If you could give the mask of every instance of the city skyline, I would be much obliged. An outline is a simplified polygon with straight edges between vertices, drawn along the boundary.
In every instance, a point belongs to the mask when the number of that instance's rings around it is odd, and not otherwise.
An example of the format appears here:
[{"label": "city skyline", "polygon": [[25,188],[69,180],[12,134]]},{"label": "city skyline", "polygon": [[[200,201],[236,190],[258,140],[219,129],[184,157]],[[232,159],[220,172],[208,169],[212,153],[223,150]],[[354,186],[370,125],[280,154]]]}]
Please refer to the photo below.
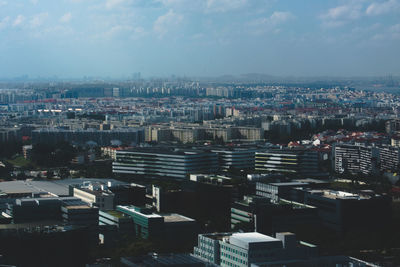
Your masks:
[{"label": "city skyline", "polygon": [[62,78],[89,76],[118,78],[140,72],[143,77],[159,76],[164,77],[172,75],[206,77],[230,74],[261,73],[277,76],[385,76],[389,74],[398,75],[400,69],[398,48],[400,44],[400,0],[379,1],[365,0],[343,1],[309,1],[305,4],[293,1],[206,0],[202,1],[168,0],[145,1],[139,0],[109,0],[105,1],[89,0],[65,0],[61,4],[50,1],[33,0],[29,1],[11,1],[1,0],[0,5],[0,47],[0,78],[10,78],[23,75],[48,77],[55,76]]}]

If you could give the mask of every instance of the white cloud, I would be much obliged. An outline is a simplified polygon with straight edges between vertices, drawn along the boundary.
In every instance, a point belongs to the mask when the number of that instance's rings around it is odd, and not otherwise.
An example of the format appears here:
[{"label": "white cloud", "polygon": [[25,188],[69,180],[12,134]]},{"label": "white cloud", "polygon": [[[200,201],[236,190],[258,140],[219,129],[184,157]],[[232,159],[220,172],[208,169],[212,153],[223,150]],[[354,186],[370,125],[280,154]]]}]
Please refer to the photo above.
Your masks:
[{"label": "white cloud", "polygon": [[13,23],[13,26],[16,27],[22,25],[22,24],[25,20],[25,17],[24,16],[20,14],[20,15],[17,16]]},{"label": "white cloud", "polygon": [[111,9],[126,3],[129,1],[125,0],[106,0],[106,1],[105,5],[107,9]]},{"label": "white cloud", "polygon": [[346,19],[358,19],[361,15],[361,6],[359,5],[343,5],[333,8],[329,9],[328,12],[322,15],[321,18],[329,20]]},{"label": "white cloud", "polygon": [[206,10],[212,12],[225,12],[243,7],[247,2],[246,0],[207,0],[206,3]]},{"label": "white cloud", "polygon": [[276,25],[282,23],[283,23],[293,18],[295,18],[294,17],[291,12],[284,12],[276,11],[270,16],[269,21],[272,25]]},{"label": "white cloud", "polygon": [[369,5],[367,9],[366,10],[366,14],[369,15],[380,15],[388,13],[393,11],[394,10],[399,10],[400,8],[400,2],[397,0],[387,0],[389,1],[379,2],[375,2]]},{"label": "white cloud", "polygon": [[69,12],[66,13],[62,16],[61,17],[59,21],[63,23],[67,23],[71,20],[72,16],[73,15]]},{"label": "white cloud", "polygon": [[30,2],[34,5],[36,5],[38,2],[38,0],[30,0]]},{"label": "white cloud", "polygon": [[290,12],[275,11],[272,15],[266,18],[262,18],[254,20],[249,23],[250,26],[253,27],[253,33],[258,34],[264,33],[265,32],[272,31],[276,33],[280,33],[280,28],[279,30],[278,26],[290,20],[295,18],[295,16]]},{"label": "white cloud", "polygon": [[359,19],[362,15],[362,6],[359,1],[350,1],[348,4],[335,7],[330,9],[325,13],[318,17],[323,21],[322,26],[327,28],[338,27],[342,26],[346,24],[350,21]]},{"label": "white cloud", "polygon": [[175,13],[171,8],[167,13],[157,18],[158,19],[154,22],[153,29],[158,35],[161,38],[170,31],[182,22],[183,18],[183,15]]},{"label": "white cloud", "polygon": [[34,15],[29,22],[30,27],[35,28],[41,26],[48,16],[48,13],[46,12],[44,13],[42,13]]},{"label": "white cloud", "polygon": [[398,24],[392,25],[383,30],[378,33],[374,35],[373,35],[371,39],[375,41],[387,41],[400,40],[400,23]]},{"label": "white cloud", "polygon": [[5,26],[6,28],[10,20],[10,17],[8,16],[4,17],[0,22],[0,30],[5,28]]},{"label": "white cloud", "polygon": [[391,34],[391,37],[394,39],[400,39],[400,23],[392,26],[391,26],[389,30]]},{"label": "white cloud", "polygon": [[245,6],[248,2],[248,0],[155,0],[160,3],[166,7],[185,12],[190,11],[198,11],[208,13],[226,12],[239,9]]},{"label": "white cloud", "polygon": [[7,1],[0,1],[0,7],[5,6],[8,4]]},{"label": "white cloud", "polygon": [[144,28],[140,27],[134,27],[130,25],[115,25],[108,31],[103,34],[102,35],[107,38],[111,39],[119,35],[122,36],[133,38],[136,38],[145,34],[145,32]]}]

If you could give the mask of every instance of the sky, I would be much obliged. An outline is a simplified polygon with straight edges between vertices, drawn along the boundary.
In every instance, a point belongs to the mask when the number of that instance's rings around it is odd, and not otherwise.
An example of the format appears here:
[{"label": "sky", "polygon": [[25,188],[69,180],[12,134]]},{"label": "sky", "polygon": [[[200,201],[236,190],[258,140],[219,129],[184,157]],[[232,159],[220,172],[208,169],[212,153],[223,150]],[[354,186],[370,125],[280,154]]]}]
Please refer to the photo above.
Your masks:
[{"label": "sky", "polygon": [[62,78],[90,76],[105,77],[128,77],[137,72],[141,72],[142,76],[202,76],[237,75],[249,73],[259,73],[281,76],[363,76],[400,75],[400,0],[204,0],[0,0],[0,77],[14,77],[22,75],[48,77],[57,76]]}]

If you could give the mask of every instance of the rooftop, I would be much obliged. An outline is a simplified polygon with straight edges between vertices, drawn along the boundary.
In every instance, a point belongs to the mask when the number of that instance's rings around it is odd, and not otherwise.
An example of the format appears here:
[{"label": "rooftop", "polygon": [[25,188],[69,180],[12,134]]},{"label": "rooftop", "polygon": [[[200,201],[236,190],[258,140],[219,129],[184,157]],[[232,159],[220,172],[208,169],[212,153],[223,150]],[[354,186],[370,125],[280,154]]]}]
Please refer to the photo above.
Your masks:
[{"label": "rooftop", "polygon": [[238,240],[242,242],[249,243],[268,242],[273,242],[280,241],[280,240],[263,234],[256,232],[250,232],[246,233],[235,233],[230,237]]},{"label": "rooftop", "polygon": [[0,183],[0,193],[11,194],[33,193],[48,192],[58,196],[69,196],[69,185],[79,184],[83,184],[83,182],[89,181],[93,183],[96,182],[102,183],[106,183],[110,181],[114,184],[124,184],[123,182],[113,179],[89,178],[78,178],[74,179],[67,179],[55,181],[36,181],[30,180],[20,181],[6,181]]},{"label": "rooftop", "polygon": [[69,210],[70,209],[93,209],[87,205],[75,205],[73,206],[66,206],[65,208]]},{"label": "rooftop", "polygon": [[171,214],[159,214],[164,217],[164,222],[194,222],[195,220],[188,217],[186,217],[182,215],[174,213],[169,213]]},{"label": "rooftop", "polygon": [[228,237],[232,235],[231,233],[211,233],[207,234],[202,234],[202,236],[215,240],[224,240],[222,239]]},{"label": "rooftop", "polygon": [[150,147],[148,148],[133,148],[131,149],[118,151],[117,153],[122,153],[137,152],[149,154],[156,154],[161,155],[159,154],[168,155],[193,155],[206,153],[206,151],[198,149],[194,149],[184,148],[179,149],[166,147],[160,147],[152,148],[154,147]]},{"label": "rooftop", "polygon": [[312,194],[320,195],[327,198],[332,199],[369,199],[370,197],[366,195],[363,195],[346,192],[342,191],[328,190],[309,190],[308,192]]},{"label": "rooftop", "polygon": [[308,183],[300,182],[280,182],[276,183],[270,183],[271,185],[280,186],[303,186],[308,185]]},{"label": "rooftop", "polygon": [[133,213],[138,215],[143,216],[147,218],[163,218],[162,216],[154,213],[148,214],[142,213],[136,210],[134,206],[126,206],[118,205],[118,207],[122,210]]},{"label": "rooftop", "polygon": [[125,217],[125,214],[119,211],[114,210],[110,210],[108,211],[104,211],[107,213],[117,218],[120,218]]}]

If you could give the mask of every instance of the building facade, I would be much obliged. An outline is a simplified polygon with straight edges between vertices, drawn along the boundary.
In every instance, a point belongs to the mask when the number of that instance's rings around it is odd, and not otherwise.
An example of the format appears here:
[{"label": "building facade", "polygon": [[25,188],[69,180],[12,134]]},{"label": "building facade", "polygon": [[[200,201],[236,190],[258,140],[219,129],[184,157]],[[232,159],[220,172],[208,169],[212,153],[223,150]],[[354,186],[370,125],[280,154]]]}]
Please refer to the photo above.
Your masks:
[{"label": "building facade", "polygon": [[150,148],[148,149],[135,149],[124,151],[117,151],[116,159],[113,163],[113,172],[117,173],[136,174],[154,176],[163,176],[181,179],[188,178],[188,175],[192,173],[212,173],[218,169],[218,160],[217,153],[198,150],[187,150],[157,149]]}]

